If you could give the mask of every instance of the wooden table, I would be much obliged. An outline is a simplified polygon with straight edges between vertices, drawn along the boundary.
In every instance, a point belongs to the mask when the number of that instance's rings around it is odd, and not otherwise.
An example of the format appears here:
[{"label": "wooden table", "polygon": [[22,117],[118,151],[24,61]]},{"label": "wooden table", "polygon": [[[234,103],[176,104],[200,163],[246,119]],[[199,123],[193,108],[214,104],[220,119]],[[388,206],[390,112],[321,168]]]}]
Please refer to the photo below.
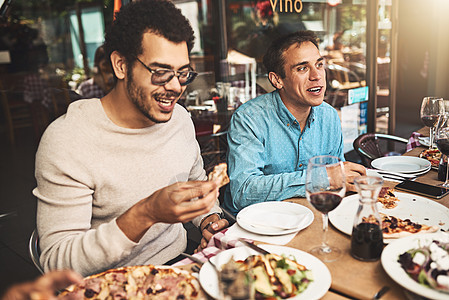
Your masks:
[{"label": "wooden table", "polygon": [[[350,254],[350,236],[346,235],[335,228],[329,222],[328,235],[328,240],[329,244],[336,246],[342,250],[343,254],[336,262],[325,263],[331,272],[332,278],[332,282],[331,289],[324,299],[331,299],[339,293],[348,296],[348,298],[340,296],[340,299],[356,298],[359,299],[370,299],[384,286],[391,286],[390,291],[383,296],[382,299],[407,299],[403,288],[397,284],[387,275],[382,266],[380,260],[375,262],[364,262],[354,259]],[[322,233],[322,218],[320,213],[310,205],[305,198],[294,198],[287,201],[301,204],[309,208],[314,212],[315,220],[311,225],[297,234],[295,238],[286,245],[300,250],[307,251],[314,247],[321,244]],[[416,181],[435,185],[443,183],[437,180],[437,171],[432,170],[427,173],[419,177]],[[404,155],[417,156],[426,147],[418,147]],[[449,195],[439,200],[434,200],[449,208]],[[393,187],[398,183],[386,181],[384,185]]]}]

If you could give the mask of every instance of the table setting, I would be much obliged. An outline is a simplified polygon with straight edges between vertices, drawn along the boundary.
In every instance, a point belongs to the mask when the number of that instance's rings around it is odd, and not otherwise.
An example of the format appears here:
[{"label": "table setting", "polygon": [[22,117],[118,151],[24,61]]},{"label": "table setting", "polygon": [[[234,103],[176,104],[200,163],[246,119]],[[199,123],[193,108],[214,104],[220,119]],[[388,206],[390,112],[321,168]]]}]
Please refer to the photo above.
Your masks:
[{"label": "table setting", "polygon": [[[413,300],[434,299],[449,299],[449,226],[449,196],[433,198],[398,189],[402,183],[412,182],[445,189],[444,184],[429,160],[418,156],[425,150],[422,143],[401,156],[382,157],[373,160],[365,175],[355,179],[356,192],[346,192],[343,164],[337,157],[327,156],[313,157],[309,162],[306,174],[305,197],[257,203],[244,208],[235,216],[224,210],[225,215],[236,220],[233,225],[213,235],[204,249],[192,255],[183,253],[186,258],[168,267],[174,270],[181,269],[186,270],[194,276],[208,299],[409,299]],[[443,154],[448,154],[442,141],[449,138],[449,114],[438,114],[433,135],[435,146],[442,149]],[[393,228],[401,228],[398,222],[404,222],[413,228],[407,235],[396,234]],[[381,194],[390,194],[395,204],[389,207],[379,200]],[[387,229],[394,233],[385,231],[383,224],[392,219],[399,220]],[[426,137],[429,128],[424,128],[418,132],[420,136]]]}]

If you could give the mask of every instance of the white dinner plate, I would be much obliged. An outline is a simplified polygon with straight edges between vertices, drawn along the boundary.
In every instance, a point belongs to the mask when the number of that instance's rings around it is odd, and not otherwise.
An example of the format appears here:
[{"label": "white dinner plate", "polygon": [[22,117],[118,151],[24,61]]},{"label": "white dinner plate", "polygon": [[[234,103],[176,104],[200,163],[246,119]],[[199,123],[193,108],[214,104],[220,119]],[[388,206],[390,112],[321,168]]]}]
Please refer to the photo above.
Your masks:
[{"label": "white dinner plate", "polygon": [[380,170],[411,174],[412,173],[419,173],[431,168],[431,164],[428,160],[421,158],[409,156],[390,156],[388,157],[383,157],[375,159],[371,163],[372,167]]},{"label": "white dinner plate", "polygon": [[[279,201],[270,201],[268,202],[263,202],[251,205],[241,210],[237,215],[236,220],[239,226],[246,230],[257,234],[268,235],[281,235],[288,234],[299,231],[309,226],[313,222],[314,216],[313,212],[308,208],[302,205],[295,203]],[[269,224],[275,214],[276,216],[285,215],[287,219],[298,217],[298,222],[295,227],[287,228],[283,228],[271,226]],[[282,222],[282,219],[277,221]],[[258,212],[255,215],[254,212]],[[264,220],[266,221],[264,225]]]},{"label": "white dinner plate", "polygon": [[[308,300],[319,299],[324,296],[330,287],[331,283],[331,275],[329,270],[324,263],[314,256],[310,254],[300,250],[288,247],[264,244],[258,246],[272,253],[275,253],[280,255],[284,254],[288,256],[293,256],[297,261],[311,271],[314,279],[308,286],[306,290],[296,296],[288,299],[303,300]],[[199,273],[199,281],[203,288],[209,295],[215,299],[219,299],[218,280],[217,274],[213,266],[207,261],[202,267]],[[232,258],[236,260],[243,260],[252,255],[258,255],[259,253],[247,247],[238,247],[232,249],[226,250],[211,258],[212,262],[219,267],[227,262]]]},{"label": "white dinner plate", "polygon": [[429,287],[424,286],[415,281],[408,275],[397,261],[399,256],[408,250],[420,247],[420,246],[431,242],[432,240],[437,239],[447,233],[440,232],[434,233],[420,234],[399,239],[386,246],[383,251],[381,257],[381,263],[387,274],[400,285],[414,293],[427,298],[438,300],[449,299],[449,294],[435,290]]},{"label": "white dinner plate", "polygon": [[[417,195],[399,192],[394,192],[399,200],[396,207],[391,209],[383,208],[382,204],[378,201],[377,205],[379,212],[387,215],[391,215],[403,219],[410,219],[411,221],[431,226],[436,225],[445,231],[449,230],[449,209],[433,200]],[[359,205],[359,198],[358,193],[344,198],[338,207],[329,213],[329,219],[333,226],[346,234],[351,235],[355,216]],[[397,239],[384,239],[385,244]]]}]

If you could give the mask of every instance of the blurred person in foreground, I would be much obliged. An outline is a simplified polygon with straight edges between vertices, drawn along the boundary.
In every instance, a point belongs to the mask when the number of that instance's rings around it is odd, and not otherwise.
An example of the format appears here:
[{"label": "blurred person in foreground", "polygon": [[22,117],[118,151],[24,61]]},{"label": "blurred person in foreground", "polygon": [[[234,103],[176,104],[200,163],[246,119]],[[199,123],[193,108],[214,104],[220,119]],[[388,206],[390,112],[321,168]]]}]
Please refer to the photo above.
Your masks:
[{"label": "blurred person in foreground", "polygon": [[0,298],[2,300],[26,300],[30,299],[35,300],[50,300],[57,299],[56,292],[72,284],[80,284],[82,281],[82,277],[78,274],[69,270],[64,270],[62,271],[53,271],[43,275],[33,281],[14,285],[8,289],[6,291]]},{"label": "blurred person in foreground", "polygon": [[162,264],[172,261],[187,249],[186,231],[182,223],[191,221],[202,229],[203,237],[200,247],[205,246],[213,233],[227,226],[227,221],[219,218],[221,211],[218,205],[218,188],[215,182],[207,181],[192,121],[187,111],[176,103],[196,74],[190,67],[189,54],[194,41],[193,31],[188,21],[170,0],[141,0],[124,5],[106,34],[104,47],[115,74],[116,83],[111,92],[101,99],[89,99],[76,101],[69,106],[67,113],[51,124],[43,135],[36,157],[36,171],[37,187],[33,192],[38,199],[37,224],[41,253],[40,261],[45,270],[70,268],[84,276],[112,268],[131,265]]},{"label": "blurred person in foreground", "polygon": [[[267,201],[278,201],[294,197],[305,197],[305,180],[308,161],[311,157],[319,155],[333,155],[344,161],[343,146],[343,139],[340,120],[336,110],[328,104],[323,102],[326,88],[325,67],[325,60],[320,54],[316,37],[312,31],[299,31],[279,38],[272,43],[264,57],[264,64],[267,70],[269,79],[276,90],[270,93],[262,95],[243,104],[232,116],[228,134],[228,166],[230,181],[225,194],[225,207],[234,213],[252,204]],[[348,190],[354,191],[353,178],[366,174],[365,167],[354,163],[344,162]]]},{"label": "blurred person in foreground", "polygon": [[82,97],[87,99],[92,98],[102,98],[113,88],[114,84],[114,73],[113,73],[109,58],[107,57],[103,46],[99,46],[96,50],[94,58],[94,64],[93,77],[88,79],[81,83],[76,92],[82,96]]}]

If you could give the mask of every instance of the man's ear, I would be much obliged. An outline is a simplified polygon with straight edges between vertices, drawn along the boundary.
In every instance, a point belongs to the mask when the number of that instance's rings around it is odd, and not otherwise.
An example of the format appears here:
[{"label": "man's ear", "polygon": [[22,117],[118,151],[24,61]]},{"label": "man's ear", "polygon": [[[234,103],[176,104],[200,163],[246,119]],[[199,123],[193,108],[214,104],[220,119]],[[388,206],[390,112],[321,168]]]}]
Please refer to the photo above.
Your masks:
[{"label": "man's ear", "polygon": [[283,87],[283,82],[281,78],[276,73],[272,72],[271,71],[268,75],[268,77],[272,85],[277,89],[282,89]]},{"label": "man's ear", "polygon": [[110,57],[113,70],[115,74],[118,79],[124,79],[124,78],[126,74],[127,66],[125,58],[119,53],[119,52],[116,51],[112,52]]}]

